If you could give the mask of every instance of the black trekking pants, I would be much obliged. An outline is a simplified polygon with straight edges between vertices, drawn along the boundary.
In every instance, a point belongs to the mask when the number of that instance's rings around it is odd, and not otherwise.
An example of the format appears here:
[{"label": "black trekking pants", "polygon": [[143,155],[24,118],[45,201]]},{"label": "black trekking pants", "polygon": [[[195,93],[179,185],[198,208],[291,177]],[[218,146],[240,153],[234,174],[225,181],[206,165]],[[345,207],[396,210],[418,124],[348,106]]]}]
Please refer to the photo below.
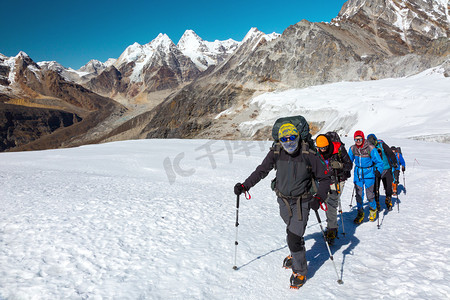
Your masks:
[{"label": "black trekking pants", "polygon": [[394,182],[395,184],[399,184],[399,182],[400,170],[395,170],[394,173]]},{"label": "black trekking pants", "polygon": [[379,195],[380,183],[380,181],[382,181],[385,192],[386,197],[392,198],[392,191],[393,175],[391,170],[389,168],[388,170],[384,170],[382,174],[381,179],[379,178],[375,179],[377,180],[378,196]]},{"label": "black trekking pants", "polygon": [[308,270],[307,268],[306,253],[305,245],[303,236],[306,228],[309,215],[309,199],[304,199],[301,203],[302,215],[302,219],[299,221],[297,203],[294,201],[288,201],[290,208],[290,212],[283,199],[279,198],[277,199],[280,210],[280,215],[285,223],[286,224],[287,238],[287,242],[292,258],[293,264],[292,268],[293,272],[298,273],[302,275],[306,275]]}]

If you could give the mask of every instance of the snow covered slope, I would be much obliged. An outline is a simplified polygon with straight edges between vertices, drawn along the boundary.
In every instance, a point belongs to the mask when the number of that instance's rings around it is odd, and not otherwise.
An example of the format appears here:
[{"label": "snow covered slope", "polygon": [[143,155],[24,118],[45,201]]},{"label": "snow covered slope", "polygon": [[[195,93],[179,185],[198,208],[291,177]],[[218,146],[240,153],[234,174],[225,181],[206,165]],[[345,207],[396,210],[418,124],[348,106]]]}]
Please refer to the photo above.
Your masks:
[{"label": "snow covered slope", "polygon": [[[270,188],[271,174],[251,190],[252,200],[241,199],[239,217],[237,259],[238,270],[234,271],[235,213],[236,197],[233,193],[233,184],[246,178],[263,159],[271,143],[194,140],[144,140],[120,142],[67,149],[0,154],[0,185],[0,299],[299,299],[446,299],[450,298],[448,253],[450,238],[448,231],[449,212],[444,200],[450,193],[450,145],[395,138],[386,133],[383,137],[389,145],[402,146],[407,166],[399,200],[394,200],[394,210],[381,217],[381,229],[377,229],[376,223],[365,222],[357,227],[351,222],[357,212],[349,207],[352,196],[351,183],[345,187],[342,198],[346,236],[341,235],[332,249],[339,275],[343,277],[344,285],[339,285],[316,219],[311,215],[305,236],[309,269],[308,282],[299,290],[289,290],[290,271],[281,268],[282,260],[288,253],[285,241],[285,227],[279,215],[275,197]],[[348,147],[352,140],[344,139]]]},{"label": "snow covered slope", "polygon": [[[407,165],[405,174],[400,179],[400,194],[392,212],[380,214],[381,229],[367,221],[356,228],[352,221],[356,214],[352,192],[351,178],[344,189],[342,199],[345,236],[341,234],[332,249],[337,269],[344,282],[340,286],[314,214],[310,219],[305,237],[309,270],[307,283],[298,291],[289,289],[290,272],[280,267],[288,251],[285,240],[285,227],[279,215],[275,196],[270,189],[271,174],[251,190],[252,200],[241,199],[238,230],[237,271],[233,270],[236,238],[234,184],[245,179],[264,158],[272,142],[252,142],[197,140],[140,140],[85,146],[77,148],[0,154],[0,299],[299,299],[450,299],[448,252],[450,245],[446,199],[450,192],[450,144],[416,140],[411,137],[436,141],[449,135],[449,80],[438,68],[416,76],[368,82],[342,83],[262,95],[254,99],[252,105],[262,110],[253,123],[245,123],[242,128],[250,131],[260,126],[272,125],[273,119],[287,112],[304,114],[308,120],[328,120],[323,130],[340,129],[351,136],[342,140],[350,147],[354,129],[362,129],[366,134],[374,132],[390,146],[401,146]],[[385,194],[381,191],[381,204]]]},{"label": "snow covered slope", "polygon": [[[386,133],[391,133],[391,137],[425,139],[450,143],[450,78],[445,76],[443,68],[437,67],[411,77],[360,82],[344,82],[310,87],[303,89],[294,89],[281,92],[266,93],[252,99],[249,103],[249,111],[259,110],[259,115],[251,121],[241,122],[240,129],[246,136],[251,136],[266,126],[272,126],[275,120],[281,115],[304,115],[308,121],[325,122],[321,132],[335,130],[344,135],[350,134],[359,129],[379,133],[381,137]],[[221,114],[233,114],[241,108],[235,107]]]}]

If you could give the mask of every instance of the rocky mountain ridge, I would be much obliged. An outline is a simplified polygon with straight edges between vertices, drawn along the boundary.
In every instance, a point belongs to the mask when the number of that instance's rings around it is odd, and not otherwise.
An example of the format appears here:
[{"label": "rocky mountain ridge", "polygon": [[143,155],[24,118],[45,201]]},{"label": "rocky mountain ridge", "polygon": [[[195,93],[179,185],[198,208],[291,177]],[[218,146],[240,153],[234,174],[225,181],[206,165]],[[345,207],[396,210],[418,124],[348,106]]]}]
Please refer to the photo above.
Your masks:
[{"label": "rocky mountain ridge", "polygon": [[[111,67],[105,69],[103,74],[96,75],[91,81],[82,84],[99,94],[110,97],[125,104],[132,102],[146,103],[154,100],[154,93],[166,90],[174,90],[195,80],[223,62],[238,49],[241,42],[237,42],[231,39],[220,41],[209,42],[202,39],[192,30],[186,30],[176,46],[166,34],[161,34],[149,43],[144,45],[136,43],[128,47]],[[270,38],[275,38],[277,34],[272,34]]]},{"label": "rocky mountain ridge", "polygon": [[[83,87],[62,78],[63,70],[56,64],[47,64],[28,62],[26,69],[4,56],[0,56],[0,101],[11,103],[19,98],[27,99],[35,105],[48,105],[53,102],[53,109],[63,105],[65,110],[75,113],[84,120],[83,113],[104,111],[92,102],[75,101],[74,97],[60,101],[65,94],[57,93],[40,82],[57,82],[56,86],[68,86],[80,92],[79,97],[93,92],[123,103],[129,110],[114,102],[113,109],[103,115],[102,121],[91,127],[86,126],[77,137],[56,147],[73,145],[85,142],[98,142],[142,138],[189,138],[266,139],[271,135],[263,130],[251,136],[239,130],[239,123],[256,117],[261,112],[250,104],[251,98],[265,92],[343,81],[375,80],[390,77],[400,77],[416,74],[426,69],[440,65],[449,68],[450,44],[448,1],[402,0],[349,0],[344,5],[338,16],[329,23],[312,23],[305,20],[290,26],[281,34],[266,35],[253,27],[243,40],[237,44],[229,40],[218,43],[202,41],[193,31],[186,31],[176,46],[167,35],[161,34],[153,41],[145,45],[135,44],[129,46],[116,61],[105,63],[92,61],[70,80],[81,80]],[[15,69],[22,69],[19,81],[12,74],[18,74]],[[13,87],[20,87],[20,93],[13,92]],[[311,125],[320,130],[320,123]],[[77,128],[75,122],[69,128]]]},{"label": "rocky mountain ridge", "polygon": [[206,69],[221,63],[239,46],[239,42],[232,40],[208,42],[202,39],[193,30],[186,30],[176,46],[166,34],[160,34],[152,41],[143,45],[135,43],[127,47],[118,59],[110,59],[104,63],[97,60],[92,60],[78,70],[66,68],[55,62],[44,62],[38,63],[41,67],[56,71],[67,80],[83,85],[93,91],[121,102],[125,105],[135,102],[144,102],[150,98],[148,95],[154,92],[174,89],[197,78]]},{"label": "rocky mountain ridge", "polygon": [[[257,47],[251,48],[242,45],[227,61],[216,67],[210,75],[197,80],[166,100],[157,107],[158,114],[153,114],[139,136],[149,138],[174,138],[187,137],[249,139],[253,137],[243,135],[237,128],[243,117],[247,120],[257,113],[247,104],[249,98],[263,92],[280,89],[298,88],[340,81],[370,80],[411,75],[448,61],[450,53],[448,9],[434,2],[418,0],[378,0],[374,1],[350,0],[343,7],[338,17],[329,23],[312,23],[304,20],[287,28],[279,38],[261,43]],[[233,106],[241,108],[241,114],[224,118],[217,118],[218,114]],[[266,133],[258,138],[270,138]]]},{"label": "rocky mountain ridge", "polygon": [[9,149],[20,150],[55,148],[66,146],[75,146],[99,141],[99,137],[88,137],[87,133],[112,115],[120,115],[127,111],[125,107],[110,99],[98,95],[75,83],[66,81],[59,73],[50,69],[42,68],[37,64],[24,52],[20,52],[16,57],[9,58],[4,56],[0,56],[0,151]]}]

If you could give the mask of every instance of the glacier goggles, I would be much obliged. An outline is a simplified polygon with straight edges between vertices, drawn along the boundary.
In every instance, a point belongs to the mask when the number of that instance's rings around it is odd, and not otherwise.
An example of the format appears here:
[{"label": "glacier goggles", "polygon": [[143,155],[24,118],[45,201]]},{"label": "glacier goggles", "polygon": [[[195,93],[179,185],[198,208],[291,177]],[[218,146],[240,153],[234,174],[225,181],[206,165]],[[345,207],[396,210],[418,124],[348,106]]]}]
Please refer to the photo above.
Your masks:
[{"label": "glacier goggles", "polygon": [[280,140],[281,142],[294,141],[296,140],[298,136],[296,135],[293,135],[289,136],[281,137]]}]

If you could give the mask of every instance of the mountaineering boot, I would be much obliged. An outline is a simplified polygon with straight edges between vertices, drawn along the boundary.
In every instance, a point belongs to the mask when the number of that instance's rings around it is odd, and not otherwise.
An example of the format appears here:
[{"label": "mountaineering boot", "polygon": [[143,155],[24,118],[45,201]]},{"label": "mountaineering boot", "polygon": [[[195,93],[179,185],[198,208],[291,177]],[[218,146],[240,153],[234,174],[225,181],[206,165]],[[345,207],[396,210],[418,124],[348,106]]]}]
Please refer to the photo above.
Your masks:
[{"label": "mountaineering boot", "polygon": [[338,229],[336,228],[330,228],[325,232],[327,241],[331,244],[333,244],[335,239],[337,238]]},{"label": "mountaineering boot", "polygon": [[392,185],[393,191],[393,196],[397,196],[397,188],[398,184],[393,183]]},{"label": "mountaineering boot", "polygon": [[377,210],[371,209],[370,210],[369,221],[374,222],[376,220],[377,214]]},{"label": "mountaineering boot", "polygon": [[293,264],[292,260],[292,256],[290,255],[289,255],[284,259],[283,264],[283,268],[288,269],[292,269],[292,264]]},{"label": "mountaineering boot", "polygon": [[385,203],[388,210],[390,211],[394,208],[391,207],[393,206],[392,203],[391,198],[390,196],[386,196],[386,198]]},{"label": "mountaineering boot", "polygon": [[361,210],[358,210],[358,213],[355,219],[354,218],[354,223],[359,224],[361,224],[364,218],[364,213],[363,209],[359,209]]},{"label": "mountaineering boot", "polygon": [[290,287],[296,289],[300,288],[304,284],[306,280],[306,276],[300,275],[302,274],[296,273],[295,272],[291,275],[290,282]]}]

